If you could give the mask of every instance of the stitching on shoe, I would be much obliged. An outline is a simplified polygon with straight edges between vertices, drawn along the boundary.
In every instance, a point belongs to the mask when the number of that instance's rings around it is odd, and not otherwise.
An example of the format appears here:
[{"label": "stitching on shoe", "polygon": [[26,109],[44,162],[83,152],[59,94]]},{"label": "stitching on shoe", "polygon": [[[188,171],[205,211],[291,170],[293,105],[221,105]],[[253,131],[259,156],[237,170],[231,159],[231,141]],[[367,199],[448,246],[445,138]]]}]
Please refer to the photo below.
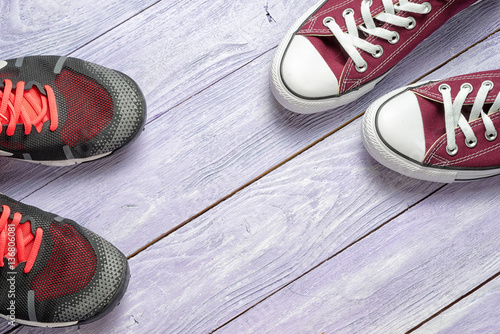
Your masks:
[{"label": "stitching on shoe", "polygon": [[[377,71],[386,64],[390,62],[397,55],[411,42],[417,38],[428,25],[437,19],[440,14],[455,2],[455,0],[453,0],[444,5],[443,7],[432,16],[431,16],[429,20],[422,25],[418,31],[409,38],[402,44],[386,59],[376,67],[366,76],[360,79],[349,79],[343,80],[342,85],[341,91],[344,92],[348,83],[352,83],[349,89],[356,87],[356,84],[365,81],[369,81],[370,78],[374,76]],[[345,76],[349,76],[354,68],[354,64],[351,58],[346,65],[348,70]],[[377,37],[371,36],[366,40],[370,42]]]},{"label": "stitching on shoe", "polygon": [[[314,26],[320,17],[326,14],[328,14],[346,6],[353,2],[353,0],[348,0],[344,2],[343,2],[328,9],[318,12],[312,17],[309,19],[310,23],[309,26]],[[314,29],[310,28],[304,30],[304,29],[305,25],[299,30],[303,30],[303,34],[320,33],[329,33],[329,35],[331,35],[330,31],[327,29]],[[383,12],[384,8],[383,5],[375,8],[372,10],[377,12],[379,11]]]},{"label": "stitching on shoe", "polygon": [[[483,73],[481,74],[473,74],[460,76],[443,80],[439,82],[433,83],[426,86],[424,88],[420,87],[416,88],[415,91],[420,91],[425,94],[426,94],[426,98],[427,97],[439,100],[443,97],[441,95],[430,90],[433,89],[438,85],[444,82],[467,81],[465,80],[477,79],[500,78],[500,73]],[[490,96],[486,101],[487,103],[493,102],[495,98]],[[465,103],[471,103],[470,99],[474,100],[475,98],[467,98]]]},{"label": "stitching on shoe", "polygon": [[[434,149],[432,151],[424,161],[427,164],[431,164],[431,160],[434,159],[440,160],[443,162],[434,164],[434,165],[438,166],[455,165],[472,159],[490,152],[500,147],[500,142],[494,145],[461,158],[454,160],[450,160],[437,154],[437,151],[442,148],[443,145],[446,145],[446,136],[443,136],[435,145]],[[473,129],[477,127],[483,125],[480,119],[474,121],[474,124],[470,127]],[[496,113],[489,117],[490,119],[495,120],[500,118],[500,113]],[[456,128],[455,135],[460,134],[460,130]]]}]

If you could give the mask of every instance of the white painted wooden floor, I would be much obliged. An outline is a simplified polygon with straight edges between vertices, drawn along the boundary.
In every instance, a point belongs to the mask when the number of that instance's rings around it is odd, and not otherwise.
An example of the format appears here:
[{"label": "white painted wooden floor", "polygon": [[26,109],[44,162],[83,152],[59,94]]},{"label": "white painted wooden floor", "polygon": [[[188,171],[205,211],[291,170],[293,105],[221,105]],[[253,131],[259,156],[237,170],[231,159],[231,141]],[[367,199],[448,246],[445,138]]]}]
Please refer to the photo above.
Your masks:
[{"label": "white painted wooden floor", "polygon": [[[216,0],[12,0],[0,2],[1,28],[0,47],[2,59],[37,54],[71,55],[125,72],[141,85],[148,103],[148,124],[138,141],[115,156],[97,162],[66,168],[54,168],[0,159],[1,193],[73,219],[110,240],[130,257],[132,279],[122,303],[106,318],[80,328],[81,333],[399,333],[413,330],[417,333],[500,333],[500,226],[497,219],[500,201],[500,177],[469,183],[443,185],[408,179],[381,166],[368,155],[361,143],[359,115],[380,95],[421,78],[439,78],[500,67],[500,0],[486,0],[455,17],[405,59],[368,96],[332,112],[307,116],[297,115],[284,110],[271,95],[268,82],[269,67],[274,50],[291,23],[317,0],[235,1]],[[75,332],[77,328],[47,330],[18,326],[13,328],[1,321],[1,333]]]}]

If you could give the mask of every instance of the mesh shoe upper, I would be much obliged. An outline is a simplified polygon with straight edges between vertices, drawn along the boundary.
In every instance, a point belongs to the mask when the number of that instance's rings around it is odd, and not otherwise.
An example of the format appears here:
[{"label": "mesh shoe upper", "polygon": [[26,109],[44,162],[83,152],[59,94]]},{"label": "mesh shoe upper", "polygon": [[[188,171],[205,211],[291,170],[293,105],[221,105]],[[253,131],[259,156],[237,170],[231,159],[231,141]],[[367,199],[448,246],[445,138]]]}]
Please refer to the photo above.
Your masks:
[{"label": "mesh shoe upper", "polygon": [[[146,110],[144,98],[136,83],[124,74],[80,59],[54,56],[35,56],[8,60],[3,63],[4,67],[0,69],[0,87],[5,93],[7,86],[12,85],[12,90],[10,98],[12,106],[5,109],[4,115],[0,115],[0,120],[3,126],[0,135],[0,150],[5,156],[38,161],[56,161],[81,159],[108,154],[132,141],[141,131],[145,120]],[[37,106],[48,110],[45,116],[32,125],[33,118],[38,117]],[[24,101],[14,108],[16,97],[21,94],[15,88],[24,89]],[[9,122],[15,122],[15,130],[8,131]],[[38,92],[38,99],[27,96],[28,92],[33,95]],[[50,105],[52,93],[55,106]],[[52,109],[57,109],[56,118]],[[3,101],[9,98],[3,94]]]},{"label": "mesh shoe upper", "polygon": [[128,282],[128,264],[125,256],[107,241],[72,221],[15,201],[0,194],[0,203],[9,207],[12,213],[16,212],[22,215],[21,225],[30,224],[33,235],[44,233],[32,268],[26,273],[27,262],[20,262],[13,268],[8,265],[8,259],[4,259],[4,266],[0,268],[0,313],[8,317],[11,313],[9,308],[13,301],[15,305],[15,319],[32,322],[52,324],[91,321],[111,308],[122,295]]}]

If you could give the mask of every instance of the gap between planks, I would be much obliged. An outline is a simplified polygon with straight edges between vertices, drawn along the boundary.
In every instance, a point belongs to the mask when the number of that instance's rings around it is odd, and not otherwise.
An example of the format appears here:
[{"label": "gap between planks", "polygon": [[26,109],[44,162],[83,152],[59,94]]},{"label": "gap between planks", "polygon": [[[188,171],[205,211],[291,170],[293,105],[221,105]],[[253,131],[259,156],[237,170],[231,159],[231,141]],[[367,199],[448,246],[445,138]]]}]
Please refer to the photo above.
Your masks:
[{"label": "gap between planks", "polygon": [[[364,115],[364,111],[334,129],[305,147],[284,160],[243,185],[232,192],[181,223],[158,237],[134,252],[127,257],[129,259],[133,258],[141,252],[160,241],[166,237],[212,209],[218,205],[232,197],[249,186],[292,160],[315,146],[343,128]],[[433,69],[408,84],[415,83],[435,71],[444,66],[448,63],[497,33],[500,32],[500,27],[498,29],[458,53]],[[249,64],[275,48],[271,48],[257,57],[229,74],[218,80],[215,82],[218,82],[224,78],[236,72],[245,66]],[[177,105],[177,106],[192,98],[193,96],[197,95],[202,91],[200,91]],[[156,120],[164,114],[164,113],[155,118]]]},{"label": "gap between planks", "polygon": [[[137,250],[126,258],[130,259],[138,254],[194,220],[230,198],[270,173],[276,170],[329,137],[346,126],[363,116],[365,112],[362,112],[297,152],[240,187],[178,225]],[[269,298],[275,294],[332,259],[375,232],[388,224],[395,219],[420,203],[446,187],[446,185],[443,185],[420,200],[394,216],[379,226],[362,236],[331,256],[306,271],[295,279],[285,284],[252,306],[210,332],[211,333],[215,332]],[[169,109],[146,122],[147,125],[157,120],[171,110],[183,104],[212,86],[232,75],[266,54],[277,48],[276,45],[253,59],[218,79],[206,87],[188,97]],[[464,299],[477,291],[492,281],[500,276],[500,271],[465,294],[441,309],[408,331],[407,333],[411,333]],[[408,84],[416,83],[428,75],[441,68],[451,61],[487,39],[500,32],[500,28],[468,47]],[[111,28],[67,54],[68,56],[89,44],[145,11],[160,3],[163,0],[159,0],[140,11],[122,22]],[[62,174],[22,198],[23,200],[71,171],[79,165],[75,165]],[[18,324],[4,334],[12,333],[22,326]]]},{"label": "gap between planks", "polygon": [[459,302],[464,299],[471,295],[486,285],[500,276],[500,272],[497,272],[497,273],[486,280],[465,294],[454,301],[450,303],[417,325],[406,332],[406,334],[412,333],[413,332],[421,327],[425,324],[441,314],[452,307]]},{"label": "gap between planks", "polygon": [[[146,249],[160,241],[172,233],[176,231],[238,193],[270,173],[279,168],[318,144],[357,119],[363,116],[364,111],[334,129],[276,165],[272,167],[227,195],[207,207],[184,221],[175,227],[157,237],[131,254],[127,256],[127,259],[131,259]],[[169,111],[185,103],[218,82],[234,74],[243,68],[276,48],[276,46],[264,52],[253,59],[212,83],[179,103],[165,112],[158,115],[154,118],[146,122],[147,125],[159,119]],[[500,31],[500,27],[498,29],[463,50],[410,83],[409,84],[415,83],[431,73],[444,66],[451,61],[492,36]],[[44,188],[51,183],[78,167],[78,165],[72,166],[66,172],[53,179],[20,199],[21,201],[38,191]],[[141,11],[138,14],[157,4],[163,0],[160,0]],[[100,35],[100,37],[123,23],[123,22],[104,33]],[[71,54],[82,47],[80,47],[68,54]],[[85,44],[86,45],[95,40],[95,39]],[[124,21],[125,22],[131,19],[130,18]]]},{"label": "gap between planks", "polygon": [[295,282],[318,268],[325,263],[331,260],[347,250],[356,244],[369,236],[382,228],[398,217],[419,204],[433,195],[444,188],[447,185],[443,185],[418,201],[408,207],[383,223],[375,228],[369,231],[337,252],[306,271],[302,274],[291,281],[285,284],[255,304],[218,327],[209,333],[213,333],[222,328],[237,318],[241,316],[253,308],[262,303],[268,299],[275,294],[284,289]]},{"label": "gap between planks", "polygon": [[154,3],[146,7],[135,14],[126,19],[120,23],[102,33],[94,38],[83,44],[67,54],[66,56],[69,56],[88,45],[120,26],[142,13],[156,5],[163,1],[164,0],[159,0]]}]

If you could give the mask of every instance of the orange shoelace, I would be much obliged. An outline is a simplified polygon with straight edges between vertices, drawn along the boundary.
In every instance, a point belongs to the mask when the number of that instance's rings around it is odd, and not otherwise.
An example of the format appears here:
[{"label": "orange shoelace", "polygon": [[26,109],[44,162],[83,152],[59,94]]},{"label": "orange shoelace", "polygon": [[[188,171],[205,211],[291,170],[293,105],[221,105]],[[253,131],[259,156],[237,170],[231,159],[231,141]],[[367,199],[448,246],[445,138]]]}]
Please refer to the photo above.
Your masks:
[{"label": "orange shoelace", "polygon": [[[46,96],[39,91],[35,85],[28,91],[24,90],[25,82],[18,82],[16,88],[12,89],[13,86],[11,80],[5,79],[3,92],[0,91],[0,125],[8,124],[6,135],[11,136],[14,134],[17,124],[25,123],[25,135],[30,134],[33,124],[39,133],[45,122],[50,120],[50,130],[55,131],[58,126],[58,120],[57,105],[53,89],[49,85],[43,86],[46,92]],[[0,126],[0,132],[3,130]]]},{"label": "orange shoelace", "polygon": [[22,216],[19,212],[15,212],[11,220],[10,216],[11,210],[9,206],[3,205],[2,207],[3,211],[0,216],[0,252],[1,256],[0,263],[0,267],[4,267],[4,258],[7,258],[8,262],[7,264],[10,270],[13,270],[20,262],[27,262],[23,273],[28,273],[33,266],[41,244],[43,234],[43,230],[39,227],[36,231],[36,236],[33,235],[31,231],[31,225],[29,220],[22,224],[20,224]]}]

